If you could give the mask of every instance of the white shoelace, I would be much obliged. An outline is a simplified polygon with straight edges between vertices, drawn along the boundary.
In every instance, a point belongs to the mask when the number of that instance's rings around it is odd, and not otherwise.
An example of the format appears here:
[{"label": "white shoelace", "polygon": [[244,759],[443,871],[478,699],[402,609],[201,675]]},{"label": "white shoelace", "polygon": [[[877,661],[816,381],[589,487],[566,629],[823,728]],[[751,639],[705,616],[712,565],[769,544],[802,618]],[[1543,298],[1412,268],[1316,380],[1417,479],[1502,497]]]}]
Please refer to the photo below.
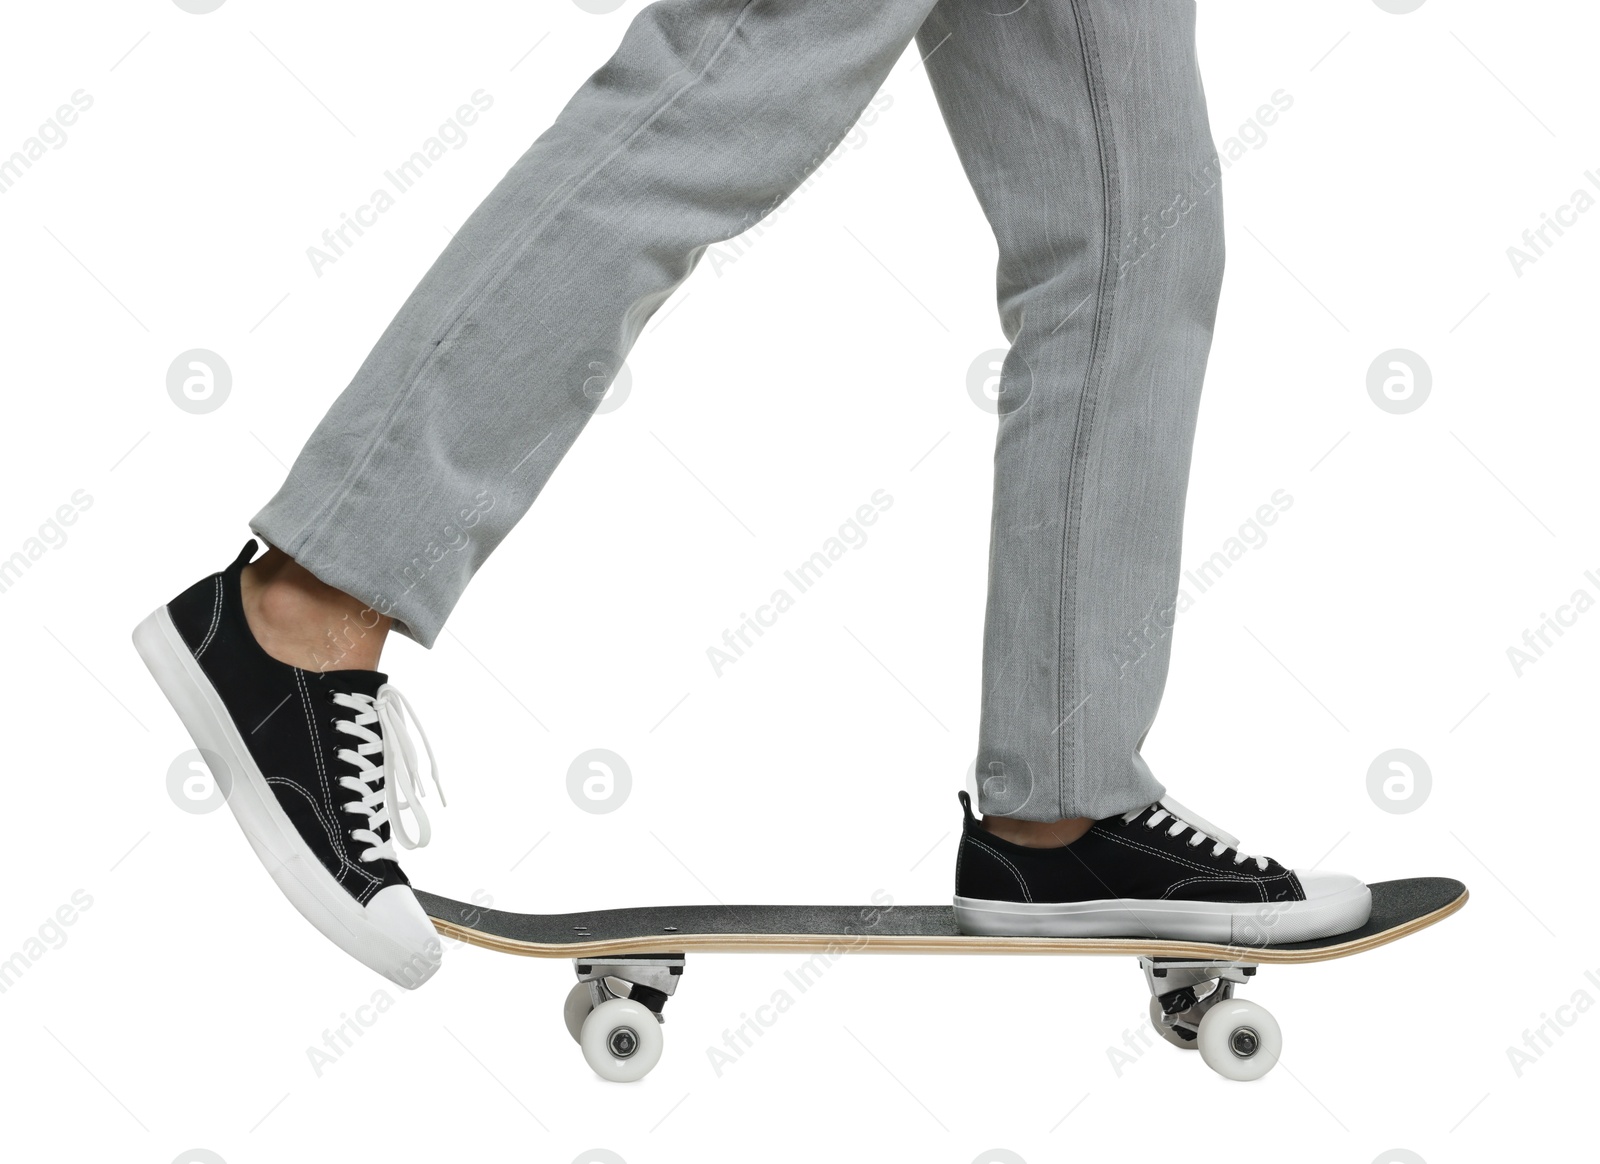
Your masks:
[{"label": "white shoelace", "polygon": [[[357,796],[342,806],[344,811],[365,815],[367,827],[351,830],[351,838],[367,843],[360,860],[395,859],[394,839],[406,850],[428,845],[432,828],[419,800],[426,794],[420,782],[417,755],[404,721],[409,720],[421,739],[426,753],[430,777],[443,805],[447,805],[430,744],[408,701],[398,689],[386,682],[374,696],[357,693],[335,693],[332,702],[356,713],[352,719],[335,720],[335,729],[360,741],[356,747],[341,748],[336,755],[357,769],[356,775],[342,775],[338,784]],[[410,810],[416,821],[418,835],[414,838],[406,831],[401,813]],[[391,840],[380,839],[379,830],[387,822],[391,828]],[[381,764],[374,764],[371,758],[381,752]]]},{"label": "white shoelace", "polygon": [[1166,835],[1176,837],[1186,829],[1192,829],[1195,835],[1188,841],[1189,847],[1197,847],[1208,840],[1214,841],[1211,857],[1219,857],[1231,848],[1235,852],[1233,863],[1237,865],[1252,859],[1263,872],[1268,866],[1268,857],[1239,852],[1239,840],[1188,810],[1171,798],[1164,797],[1155,805],[1133,810],[1123,815],[1124,823],[1130,823],[1149,808],[1155,808],[1146,822],[1146,827],[1156,828],[1165,820],[1172,820]]}]

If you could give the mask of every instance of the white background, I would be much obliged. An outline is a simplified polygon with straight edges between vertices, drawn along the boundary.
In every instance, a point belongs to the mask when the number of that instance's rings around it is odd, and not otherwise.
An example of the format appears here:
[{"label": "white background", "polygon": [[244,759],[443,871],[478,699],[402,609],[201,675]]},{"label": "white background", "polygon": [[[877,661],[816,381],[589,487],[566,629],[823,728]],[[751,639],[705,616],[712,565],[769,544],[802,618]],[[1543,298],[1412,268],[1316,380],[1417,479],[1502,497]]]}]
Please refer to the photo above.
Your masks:
[{"label": "white background", "polygon": [[[402,993],[320,940],[279,896],[225,813],[181,812],[167,792],[168,767],[191,746],[127,640],[138,618],[232,556],[306,435],[454,228],[614,47],[639,3],[596,15],[563,0],[434,4],[234,0],[201,17],[163,1],[9,6],[0,87],[0,156],[17,147],[79,88],[94,105],[0,200],[6,367],[0,558],[18,550],[79,489],[93,505],[0,599],[5,668],[6,829],[0,959],[20,950],[78,889],[93,903],[0,997],[5,1158],[168,1162],[197,1146],[228,1161],[575,1157],[600,1146],[626,1159],[973,1159],[998,1146],[1032,1162],[1084,1151],[1138,1161],[1228,1152],[1367,1164],[1398,1146],[1428,1161],[1502,1160],[1577,1130],[1590,1097],[1600,1017],[1587,1010],[1519,1077],[1506,1051],[1581,990],[1600,1000],[1590,872],[1597,612],[1587,612],[1519,677],[1506,650],[1600,573],[1592,519],[1596,395],[1590,334],[1600,214],[1587,214],[1519,278],[1505,252],[1600,169],[1592,118],[1592,6],[1433,0],[1402,16],[1363,1],[1201,3],[1200,54],[1219,146],[1282,88],[1294,105],[1225,176],[1229,265],[1189,492],[1184,563],[1197,566],[1280,488],[1294,506],[1179,622],[1164,709],[1145,752],[1176,797],[1285,862],[1384,877],[1453,874],[1474,890],[1468,909],[1431,932],[1353,961],[1265,970],[1244,990],[1284,1025],[1283,1066],[1258,1085],[1228,1084],[1162,1043],[1117,1066],[1109,1049],[1144,1040],[1145,989],[1133,961],[857,956],[835,966],[720,1077],[706,1051],[784,983],[795,956],[695,956],[668,1019],[664,1062],[640,1085],[603,1085],[560,1025],[569,966],[458,949],[422,992]],[[632,395],[592,424],[534,509],[479,577],[432,654],[397,639],[384,658],[440,752],[449,806],[407,868],[422,887],[540,910],[691,901],[944,901],[950,893],[959,790],[974,750],[993,420],[967,395],[968,365],[1001,342],[993,305],[993,242],[955,160],[913,49],[885,83],[893,102],[734,264],[696,273],[631,355]],[[495,98],[469,137],[320,278],[305,251],[478,88]],[[857,548],[720,679],[704,653],[879,488],[895,503]],[[232,396],[207,416],[182,412],[166,395],[167,366],[190,347],[217,351],[233,370]],[[1412,349],[1432,367],[1433,393],[1418,411],[1393,416],[1367,395],[1367,368],[1390,348]],[[612,814],[580,812],[566,792],[568,764],[590,747],[624,757],[634,790]],[[1433,791],[1416,812],[1386,813],[1368,796],[1368,765],[1391,747],[1425,758]],[[307,1050],[381,990],[394,1004],[320,1075]]]}]

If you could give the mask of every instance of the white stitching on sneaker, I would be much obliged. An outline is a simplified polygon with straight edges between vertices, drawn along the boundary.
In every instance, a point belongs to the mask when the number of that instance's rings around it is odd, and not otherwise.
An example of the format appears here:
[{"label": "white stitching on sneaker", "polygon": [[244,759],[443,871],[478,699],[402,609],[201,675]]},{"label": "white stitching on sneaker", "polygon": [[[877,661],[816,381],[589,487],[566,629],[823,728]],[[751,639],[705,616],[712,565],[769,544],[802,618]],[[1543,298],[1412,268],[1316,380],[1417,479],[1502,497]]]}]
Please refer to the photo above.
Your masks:
[{"label": "white stitching on sneaker", "polygon": [[195,653],[196,660],[202,656],[212,641],[219,627],[223,598],[223,588],[222,575],[214,575],[215,589],[214,604],[210,622],[207,632]]},{"label": "white stitching on sneaker", "polygon": [[327,816],[317,809],[318,819],[324,823],[330,845],[339,858],[341,867],[351,870],[369,881],[375,880],[372,874],[350,861],[345,852],[345,847],[339,838],[339,812],[335,809],[331,796],[331,784],[321,755],[320,736],[317,730],[309,689],[301,669],[293,667],[292,671],[301,695],[302,707],[306,718],[312,751],[316,764],[324,805],[327,810]]},{"label": "white stitching on sneaker", "polygon": [[1260,900],[1264,903],[1268,902],[1265,886],[1268,881],[1281,880],[1281,875],[1270,878],[1262,878],[1218,872],[1210,876],[1194,877],[1177,882],[1169,886],[1162,896],[1163,900],[1172,898],[1175,892],[1190,885],[1207,883],[1228,884],[1246,883],[1256,887]]},{"label": "white stitching on sneaker", "polygon": [[343,850],[337,840],[338,831],[336,823],[328,820],[311,792],[297,781],[284,777],[265,777],[268,785],[282,786],[300,794],[312,810],[330,845],[339,856],[341,869],[350,871],[370,883],[368,889],[379,884],[379,880],[369,872],[350,862],[344,855]]}]

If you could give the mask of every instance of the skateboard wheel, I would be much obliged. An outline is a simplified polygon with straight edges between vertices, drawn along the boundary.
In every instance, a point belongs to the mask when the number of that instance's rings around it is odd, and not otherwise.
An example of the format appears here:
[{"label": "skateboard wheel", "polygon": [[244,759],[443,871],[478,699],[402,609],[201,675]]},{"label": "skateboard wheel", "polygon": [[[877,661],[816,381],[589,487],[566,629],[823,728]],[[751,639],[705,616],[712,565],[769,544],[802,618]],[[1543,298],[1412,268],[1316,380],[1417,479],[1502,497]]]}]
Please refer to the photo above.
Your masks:
[{"label": "skateboard wheel", "polygon": [[1152,1025],[1164,1040],[1181,1049],[1188,1050],[1197,1049],[1198,1039],[1186,1039],[1173,1028],[1166,1025],[1162,1022],[1163,1011],[1160,1002],[1153,996],[1149,1001],[1149,1017]]},{"label": "skateboard wheel", "polygon": [[579,1043],[586,1061],[601,1078],[614,1082],[633,1082],[645,1076],[658,1062],[662,1052],[663,1038],[659,1021],[655,1014],[641,1003],[629,999],[615,998],[603,1002],[592,1010],[583,1021],[579,1036]]},{"label": "skateboard wheel", "polygon": [[585,982],[577,982],[566,998],[563,1009],[563,1016],[566,1027],[573,1040],[581,1044],[581,1031],[584,1021],[594,1008],[589,985]]},{"label": "skateboard wheel", "polygon": [[1248,1000],[1234,998],[1220,1001],[1208,1010],[1199,1023],[1197,1043],[1202,1058],[1209,1067],[1225,1078],[1242,1081],[1254,1080],[1263,1076],[1277,1064],[1282,1045],[1281,1031],[1276,1021],[1266,1009]]}]

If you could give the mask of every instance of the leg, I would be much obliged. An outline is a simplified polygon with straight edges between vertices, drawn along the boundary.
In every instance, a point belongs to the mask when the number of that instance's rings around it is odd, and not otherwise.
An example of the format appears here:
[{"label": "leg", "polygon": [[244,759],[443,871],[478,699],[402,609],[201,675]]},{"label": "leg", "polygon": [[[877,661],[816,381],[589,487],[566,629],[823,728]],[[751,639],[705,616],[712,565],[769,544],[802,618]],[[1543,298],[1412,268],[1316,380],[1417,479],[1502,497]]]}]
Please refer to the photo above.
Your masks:
[{"label": "leg", "polygon": [[241,605],[252,634],[267,654],[278,661],[314,672],[347,669],[376,670],[392,620],[371,609],[366,603],[321,581],[282,551],[275,548],[243,568],[240,575]]},{"label": "leg", "polygon": [[440,952],[433,928],[399,866],[397,850],[427,843],[428,830],[407,701],[374,669],[388,620],[429,646],[468,580],[533,500],[585,422],[647,319],[690,272],[707,244],[737,235],[780,204],[840,141],[924,19],[934,0],[666,0],[640,12],[614,58],[598,71],[467,222],[409,299],[305,448],[282,488],[253,523],[275,549],[253,563],[254,542],[225,570],[203,579],[151,614],[135,632],[136,646],[225,789],[229,806],[282,891],[330,940],[401,985],[414,988],[434,973]]},{"label": "leg", "polygon": [[597,72],[464,225],[404,306],[303,450],[283,487],[253,521],[255,530],[328,584],[357,597],[429,646],[470,578],[532,502],[584,425],[648,318],[692,271],[706,246],[741,233],[778,205],[837,145],[913,36],[933,0],[807,0],[667,0],[639,13],[613,59]]},{"label": "leg", "polygon": [[1194,52],[1193,0],[942,0],[918,35],[930,77],[966,171],[997,236],[999,309],[1011,349],[1002,371],[978,766],[981,805],[991,815],[1041,822],[1104,817],[1148,804],[1163,792],[1138,752],[1160,700],[1175,609],[1183,503],[1197,408],[1222,274],[1222,220],[1215,159]]},{"label": "leg", "polygon": [[1194,53],[1193,0],[942,0],[919,35],[933,83],[959,152],[998,240],[1000,314],[1013,346],[1003,369],[978,765],[987,829],[967,811],[956,877],[957,924],[970,933],[1156,937],[1266,944],[1342,932],[1367,921],[1371,893],[1355,877],[1287,868],[1267,857],[1242,853],[1236,840],[1168,800],[1138,752],[1159,704],[1176,604],[1183,502],[1200,389],[1218,298],[1223,252],[1217,169]]}]

